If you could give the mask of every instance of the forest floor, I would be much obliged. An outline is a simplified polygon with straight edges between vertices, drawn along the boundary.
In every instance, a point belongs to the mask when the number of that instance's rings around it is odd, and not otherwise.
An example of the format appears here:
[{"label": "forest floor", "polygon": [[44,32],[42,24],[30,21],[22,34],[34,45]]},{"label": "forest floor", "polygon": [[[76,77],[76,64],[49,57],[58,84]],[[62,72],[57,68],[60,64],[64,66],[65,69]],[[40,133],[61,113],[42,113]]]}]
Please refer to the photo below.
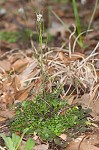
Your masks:
[{"label": "forest floor", "polygon": [[[35,150],[99,150],[99,4],[98,2],[93,19],[92,16],[95,6],[95,0],[89,0],[83,5],[79,0],[77,4],[82,31],[81,29],[82,36],[81,34],[82,43],[79,43],[79,38],[77,39],[76,25],[75,16],[73,10],[72,2],[57,2],[53,1],[47,2],[27,0],[22,1],[20,0],[0,0],[0,133],[4,133],[6,136],[10,136],[12,132],[9,127],[9,122],[15,117],[16,111],[15,107],[22,104],[26,100],[33,100],[37,95],[42,93],[46,90],[49,93],[53,93],[53,89],[61,87],[61,93],[57,96],[63,100],[67,100],[71,108],[74,106],[79,106],[84,110],[92,110],[87,113],[87,125],[80,131],[78,128],[75,135],[74,129],[69,129],[70,134],[71,132],[71,137],[65,132],[55,138],[51,142],[42,139],[42,135],[40,138],[39,134],[34,133],[30,136],[35,140],[36,146],[32,149]],[[41,36],[40,33],[39,23],[37,20],[38,13],[42,14],[43,23],[45,27],[41,30],[42,34]],[[0,140],[0,145],[4,148],[4,143],[1,137]],[[20,149],[23,150],[24,142],[26,141],[27,137],[23,139],[23,144]],[[61,115],[64,115],[64,110],[60,110]],[[43,91],[41,90],[42,84],[44,84]],[[15,134],[21,135],[18,130]],[[87,33],[88,26],[90,27]]]}]

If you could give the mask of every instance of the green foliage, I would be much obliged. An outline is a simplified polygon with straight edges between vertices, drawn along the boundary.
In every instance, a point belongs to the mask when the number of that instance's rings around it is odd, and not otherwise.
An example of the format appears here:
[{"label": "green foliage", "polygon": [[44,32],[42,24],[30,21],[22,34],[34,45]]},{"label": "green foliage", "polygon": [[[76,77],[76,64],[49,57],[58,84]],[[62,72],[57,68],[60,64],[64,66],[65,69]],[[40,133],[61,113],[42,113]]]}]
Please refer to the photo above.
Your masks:
[{"label": "green foliage", "polygon": [[[60,100],[62,99],[58,98],[58,94],[54,93],[46,93],[46,95],[45,96],[41,95],[38,95],[35,100],[28,101],[24,101],[20,107],[18,109],[17,107],[16,115],[15,119],[10,123],[11,129],[15,132],[22,132],[25,128],[29,128],[28,134],[32,134],[35,132],[44,140],[48,140],[50,141],[54,139],[57,136],[61,135],[61,133],[66,132],[69,130],[67,129],[73,128],[78,125],[84,125],[86,120],[85,117],[84,111],[83,110],[79,110],[78,107],[72,107],[71,109],[69,105],[68,105],[66,100]],[[64,112],[63,114],[61,113]]]},{"label": "green foliage", "polygon": [[0,31],[0,40],[4,40],[10,43],[15,43],[17,40],[17,32],[8,31],[10,32],[6,31]]},{"label": "green foliage", "polygon": [[54,0],[55,3],[60,3],[58,2],[64,3],[70,1],[68,0]]},{"label": "green foliage", "polygon": [[27,28],[25,28],[25,29],[18,32],[18,40],[20,40],[24,42],[28,40],[30,40],[30,39],[33,35],[33,31],[31,29]]},{"label": "green foliage", "polygon": [[[72,0],[73,7],[75,16],[76,23],[78,35],[82,34],[81,33],[81,25],[78,12],[77,3],[76,5],[76,0]],[[82,41],[82,37],[80,36],[79,40],[80,44],[81,47],[83,45]]]},{"label": "green foliage", "polygon": [[[2,40],[6,41],[10,43],[14,43],[18,41],[20,41],[24,42],[28,40],[30,40],[30,38],[31,38],[33,34],[32,30],[31,30],[27,28],[21,31],[16,32],[8,31],[0,31],[0,40]],[[35,35],[34,36],[35,38]]]},{"label": "green foliage", "polygon": [[[17,135],[14,133],[12,134],[12,138],[10,137],[6,137],[4,134],[0,134],[0,135],[3,139],[5,143],[7,148],[10,150],[18,150],[19,146],[20,147],[23,137],[28,130],[27,127],[24,131],[23,129],[23,133],[21,137]],[[29,138],[26,143],[24,149],[25,150],[32,150],[33,146],[34,148],[35,142],[32,140],[34,139]]]},{"label": "green foliage", "polygon": [[35,143],[33,139],[31,138],[29,138],[26,143],[24,149],[25,150],[32,150],[35,145]]}]

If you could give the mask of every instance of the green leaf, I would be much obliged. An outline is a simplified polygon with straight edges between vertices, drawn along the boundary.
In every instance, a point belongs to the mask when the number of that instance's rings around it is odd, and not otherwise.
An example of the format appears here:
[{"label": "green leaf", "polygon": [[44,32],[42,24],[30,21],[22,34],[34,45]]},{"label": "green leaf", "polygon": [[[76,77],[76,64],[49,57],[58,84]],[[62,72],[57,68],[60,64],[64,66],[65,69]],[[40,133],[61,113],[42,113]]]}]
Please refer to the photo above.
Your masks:
[{"label": "green leaf", "polygon": [[8,150],[15,150],[13,144],[12,139],[10,137],[6,137],[4,134],[0,134],[0,135],[3,139],[7,147],[8,148],[10,149]]},{"label": "green leaf", "polygon": [[23,137],[25,134],[29,129],[27,128],[25,129],[24,129],[23,133],[18,142],[17,146],[15,150],[17,150],[19,147],[22,141]]},{"label": "green leaf", "polygon": [[31,138],[29,138],[26,143],[24,149],[25,150],[32,150],[32,149],[35,145],[35,143],[33,139]]},{"label": "green leaf", "polygon": [[[78,35],[82,34],[81,33],[81,25],[78,11],[77,4],[76,0],[72,0],[73,7],[74,11],[75,19],[76,19],[76,23]],[[82,36],[79,37],[80,46],[84,45],[83,44],[82,40]]]},{"label": "green leaf", "polygon": [[12,140],[14,148],[16,149],[19,141],[20,141],[20,136],[19,136],[14,133],[12,135]]},{"label": "green leaf", "polygon": [[9,137],[7,137],[7,140],[6,145],[9,149],[10,150],[15,150],[14,146],[13,145],[12,139]]}]

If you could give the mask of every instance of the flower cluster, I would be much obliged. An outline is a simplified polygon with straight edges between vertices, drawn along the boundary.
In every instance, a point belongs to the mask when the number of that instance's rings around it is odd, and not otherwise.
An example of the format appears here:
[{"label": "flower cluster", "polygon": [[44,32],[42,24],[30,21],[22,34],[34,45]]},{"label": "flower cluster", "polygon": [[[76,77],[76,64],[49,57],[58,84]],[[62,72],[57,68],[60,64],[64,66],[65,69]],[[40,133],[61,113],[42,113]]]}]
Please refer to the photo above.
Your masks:
[{"label": "flower cluster", "polygon": [[42,20],[42,14],[36,14],[37,18],[37,22],[41,22]]}]

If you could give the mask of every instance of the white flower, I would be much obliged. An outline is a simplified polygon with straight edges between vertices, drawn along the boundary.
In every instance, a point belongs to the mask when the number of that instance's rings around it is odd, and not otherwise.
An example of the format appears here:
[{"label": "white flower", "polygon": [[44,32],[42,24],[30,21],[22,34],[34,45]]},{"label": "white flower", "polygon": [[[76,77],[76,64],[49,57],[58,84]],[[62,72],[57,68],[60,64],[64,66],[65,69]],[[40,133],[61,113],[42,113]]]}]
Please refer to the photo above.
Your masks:
[{"label": "white flower", "polygon": [[19,8],[18,11],[20,14],[24,14],[24,8]]},{"label": "white flower", "polygon": [[42,14],[36,14],[37,18],[37,22],[41,22],[42,20]]},{"label": "white flower", "polygon": [[81,0],[81,4],[83,5],[86,4],[86,0]]}]

